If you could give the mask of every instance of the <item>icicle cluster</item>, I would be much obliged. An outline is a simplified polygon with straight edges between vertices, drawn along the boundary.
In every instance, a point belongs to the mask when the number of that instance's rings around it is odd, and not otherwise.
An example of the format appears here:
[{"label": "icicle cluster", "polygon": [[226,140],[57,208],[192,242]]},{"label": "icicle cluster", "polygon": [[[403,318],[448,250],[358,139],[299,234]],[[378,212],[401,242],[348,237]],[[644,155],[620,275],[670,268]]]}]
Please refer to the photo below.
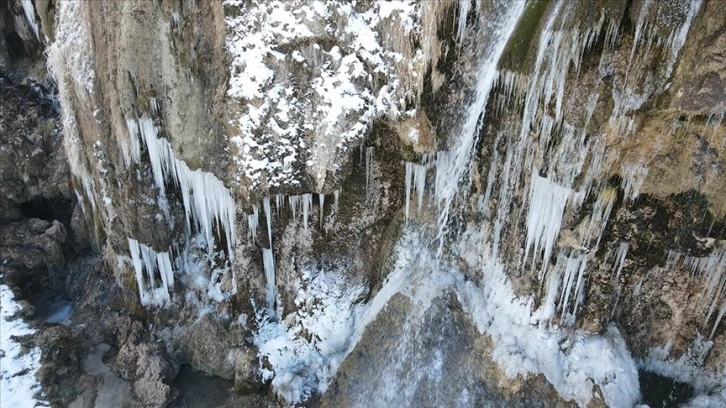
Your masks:
[{"label": "icicle cluster", "polygon": [[[158,130],[151,118],[144,116],[137,121],[127,121],[131,141],[136,135],[140,135],[146,145],[152,167],[153,177],[163,199],[166,197],[165,185],[167,181],[175,182],[181,192],[185,214],[187,230],[191,232],[191,221],[194,220],[196,228],[204,233],[210,253],[214,251],[214,236],[213,229],[215,224],[220,232],[224,231],[227,241],[227,255],[231,260],[234,255],[234,249],[236,241],[235,222],[236,211],[234,199],[223,183],[212,174],[199,170],[191,170],[184,161],[175,158],[172,146],[169,142],[158,137]],[[138,159],[137,146],[130,142],[129,160]]]},{"label": "icicle cluster", "polygon": [[[170,290],[174,284],[174,273],[169,252],[156,252],[151,248],[131,238],[128,238],[129,249],[135,273],[136,280],[139,291],[140,301],[142,305],[151,305],[162,306],[170,300]],[[157,272],[161,280],[157,279]]]},{"label": "icicle cluster", "polygon": [[701,302],[705,302],[709,305],[707,315],[705,319],[706,325],[715,315],[715,321],[710,333],[710,339],[714,336],[716,329],[726,313],[726,248],[713,251],[708,257],[685,257],[683,264],[684,268],[690,269],[693,274],[701,277],[704,281],[704,289],[701,294]]},{"label": "icicle cluster", "polygon": [[423,199],[425,190],[426,178],[428,168],[432,166],[434,154],[424,154],[420,164],[410,162],[406,162],[405,185],[405,220],[409,220],[409,209],[410,199],[412,192],[417,192],[417,213],[419,213],[423,205]]},{"label": "icicle cluster", "polygon": [[539,176],[535,169],[530,183],[529,206],[527,217],[527,234],[525,254],[525,261],[531,251],[533,255],[532,266],[534,267],[537,257],[543,254],[543,266],[540,275],[540,280],[544,278],[544,273],[560,230],[562,218],[567,202],[572,192],[569,188],[561,186],[547,178]]}]

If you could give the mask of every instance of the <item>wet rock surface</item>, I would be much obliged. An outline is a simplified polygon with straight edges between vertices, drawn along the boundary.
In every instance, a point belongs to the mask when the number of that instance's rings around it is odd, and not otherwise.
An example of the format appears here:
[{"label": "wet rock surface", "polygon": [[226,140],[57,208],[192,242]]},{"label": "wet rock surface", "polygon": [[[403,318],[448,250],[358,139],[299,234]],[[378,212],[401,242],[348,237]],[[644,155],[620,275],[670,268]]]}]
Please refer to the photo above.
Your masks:
[{"label": "wet rock surface", "polygon": [[[249,12],[246,8],[204,4],[194,8],[181,3],[100,1],[84,4],[79,27],[93,56],[84,67],[95,73],[86,84],[73,72],[64,72],[66,106],[77,129],[61,129],[54,86],[37,75],[45,39],[33,38],[29,23],[8,22],[23,12],[19,2],[0,5],[0,249],[2,280],[13,286],[39,331],[27,343],[40,346],[44,357],[38,375],[52,406],[261,406],[281,397],[260,374],[270,363],[258,358],[254,338],[265,301],[267,281],[261,249],[271,245],[275,253],[278,320],[308,342],[318,341],[300,321],[319,310],[316,302],[303,303],[298,296],[308,289],[304,274],[314,270],[333,270],[364,290],[352,301],[358,306],[372,300],[386,282],[392,250],[408,222],[437,224],[441,202],[428,201],[414,221],[404,220],[406,189],[405,162],[420,162],[423,154],[452,148],[452,138],[476,87],[477,34],[486,28],[477,16],[491,8],[463,9],[465,2],[434,7],[427,38],[413,35],[395,46],[432,42],[431,64],[422,72],[420,95],[405,101],[418,109],[411,117],[376,117],[363,137],[360,149],[337,150],[319,163],[310,158],[324,150],[326,139],[306,131],[301,161],[295,165],[302,184],[271,188],[240,179],[227,140],[240,124],[229,121],[258,108],[260,100],[227,100],[230,56],[225,46],[225,19]],[[539,43],[556,2],[529,4],[499,64],[501,72],[483,116],[486,120],[474,147],[471,176],[444,229],[458,240],[464,232],[488,234],[501,227],[499,255],[518,294],[532,297],[532,308],[547,304],[546,281],[531,271],[552,269],[562,259],[589,258],[576,296],[582,307],[563,327],[597,335],[618,324],[633,357],[645,362],[654,348],[668,345],[666,355],[673,360],[688,354],[696,339],[714,342],[698,363],[716,373],[724,373],[725,322],[718,323],[718,300],[706,299],[707,281],[686,259],[707,259],[726,247],[726,179],[723,162],[726,69],[723,63],[725,9],[716,1],[703,1],[677,59],[670,63],[669,28],[683,22],[685,9],[672,2],[621,2],[575,7],[559,23],[558,34],[582,33],[600,20],[618,23],[614,40],[605,27],[580,50],[578,60],[568,61],[561,107],[553,100],[531,112],[538,122],[520,133],[528,81],[542,72],[534,72]],[[323,395],[313,394],[307,405],[350,406],[397,400],[400,392],[418,405],[569,406],[542,375],[508,378],[491,358],[491,339],[478,331],[454,294],[438,297],[416,326],[407,321],[415,306],[403,295],[395,295],[354,346]],[[148,145],[140,146],[140,161],[126,164],[123,149],[130,142],[128,122],[148,115],[175,156],[193,169],[205,170],[231,189],[237,201],[235,262],[231,265],[221,225],[214,227],[215,251],[204,267],[226,271],[225,277],[199,274],[224,289],[212,302],[208,283],[178,272],[165,306],[142,306],[127,239],[131,237],[157,251],[177,255],[190,243],[179,184],[167,179],[165,198],[156,182]],[[523,260],[530,190],[534,175],[588,194],[579,207],[568,202],[550,259]],[[336,64],[334,48],[352,52],[319,31],[304,42],[286,44],[270,53],[275,74],[301,94],[318,73],[292,55],[302,51],[320,56],[320,64]],[[691,387],[640,371],[643,402],[656,406],[686,402]],[[269,235],[259,200],[267,194],[313,194],[305,226],[300,211],[293,217],[289,208],[275,209]],[[612,208],[601,239],[583,238],[601,191],[612,195]],[[35,1],[42,33],[53,42],[58,8],[51,2]],[[522,151],[533,152],[518,174],[510,168],[519,137],[531,137]],[[356,84],[355,91],[381,90],[391,78],[379,73]],[[277,124],[269,114],[255,135],[262,144],[276,138]],[[489,184],[490,174],[517,178],[508,192],[498,179]],[[70,305],[72,313],[61,321],[46,310]],[[464,251],[445,255],[459,265],[471,264]],[[258,229],[248,232],[248,217],[259,206]],[[469,268],[465,277],[485,286],[478,268]],[[346,127],[360,118],[359,109],[336,125]],[[400,377],[387,382],[381,367],[389,367]],[[569,181],[566,170],[576,165],[585,170]],[[653,52],[642,50],[645,37],[653,41]],[[354,11],[363,13],[373,5],[362,1]],[[576,164],[578,153],[592,151]],[[555,122],[546,138],[547,120]],[[255,152],[273,157],[282,152]],[[216,389],[204,401],[206,388]],[[517,78],[506,84],[505,73]],[[295,120],[305,123],[302,110]]]}]

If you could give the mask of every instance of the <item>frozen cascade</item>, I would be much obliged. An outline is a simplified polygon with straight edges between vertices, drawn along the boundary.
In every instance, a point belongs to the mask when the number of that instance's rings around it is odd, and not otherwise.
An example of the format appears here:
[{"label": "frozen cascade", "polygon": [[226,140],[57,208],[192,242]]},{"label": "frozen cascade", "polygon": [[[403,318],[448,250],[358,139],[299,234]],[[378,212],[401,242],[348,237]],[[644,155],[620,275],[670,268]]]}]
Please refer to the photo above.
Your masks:
[{"label": "frozen cascade", "polygon": [[[170,257],[169,252],[156,252],[151,248],[143,244],[132,238],[128,238],[129,249],[135,274],[141,304],[146,306],[149,305],[162,306],[170,300],[170,290],[174,285],[174,274]],[[157,272],[161,278],[160,286],[156,277]],[[143,275],[146,270],[146,276]]]},{"label": "frozen cascade", "polygon": [[470,11],[471,5],[471,0],[459,0],[458,2],[459,10],[457,24],[457,37],[459,44],[461,44],[465,29],[466,29],[467,17]]},{"label": "frozen cascade", "polygon": [[310,209],[312,206],[312,193],[307,193],[302,195],[303,220],[304,229],[307,233],[308,228]]},{"label": "frozen cascade", "polygon": [[408,220],[409,216],[409,206],[411,194],[414,190],[417,194],[417,213],[421,211],[425,187],[427,167],[426,165],[421,165],[409,162],[406,162],[405,185],[406,196],[405,203],[405,219]]},{"label": "frozen cascade", "polygon": [[321,193],[317,196],[319,197],[320,215],[320,226],[321,230],[323,228],[324,214],[324,207],[325,195]]},{"label": "frozen cascade", "polygon": [[256,241],[257,230],[259,221],[259,210],[257,206],[253,204],[253,210],[252,214],[247,215],[248,225],[248,238],[250,242],[254,245]]},{"label": "frozen cascade", "polygon": [[139,128],[136,121],[132,119],[127,119],[126,122],[129,135],[128,143],[121,143],[121,149],[125,164],[127,168],[133,163],[138,163],[140,160],[141,151],[140,146],[140,141]]},{"label": "frozen cascade", "polygon": [[272,249],[262,248],[263,261],[263,265],[266,282],[266,300],[268,309],[273,316],[274,314],[274,308],[276,297],[275,267],[274,262],[274,258]]},{"label": "frozen cascade", "polygon": [[464,123],[460,131],[452,137],[448,152],[437,152],[435,198],[439,209],[438,226],[438,237],[440,249],[442,251],[445,231],[453,199],[469,189],[459,187],[471,169],[471,154],[483,122],[480,117],[486,106],[492,88],[496,82],[498,75],[496,67],[510,37],[514,31],[516,24],[523,12],[525,4],[521,2],[514,2],[506,11],[496,17],[487,28],[487,41],[476,74],[476,88],[473,102],[467,107]]},{"label": "frozen cascade", "polygon": [[524,259],[526,261],[531,250],[533,255],[532,266],[533,271],[538,256],[542,254],[543,265],[539,275],[542,280],[556,240],[559,233],[565,207],[572,192],[569,188],[561,186],[547,178],[539,176],[536,170],[532,173],[532,179],[530,183],[529,208],[527,215],[527,232],[526,247]]},{"label": "frozen cascade", "polygon": [[374,147],[366,147],[365,152],[365,168],[366,174],[365,178],[366,194],[366,198],[367,198],[369,190],[370,179],[371,175],[371,167],[373,162],[374,152]]},{"label": "frozen cascade", "polygon": [[272,221],[271,216],[271,212],[270,201],[269,196],[265,196],[263,199],[263,207],[265,214],[267,224],[267,228],[269,243],[269,247],[272,248],[272,244],[271,225]]},{"label": "frozen cascade", "polygon": [[[348,352],[352,351],[366,327],[396,294],[402,294],[413,306],[411,319],[404,322],[404,339],[415,342],[422,331],[421,319],[436,297],[452,289],[468,313],[475,319],[480,332],[492,336],[495,361],[509,377],[541,372],[563,397],[586,406],[592,398],[593,383],[598,385],[608,406],[632,406],[639,398],[636,367],[618,330],[612,326],[600,337],[575,331],[562,332],[550,322],[558,318],[560,324],[573,324],[584,298],[589,254],[595,253],[617,198],[617,188],[596,183],[605,146],[587,140],[586,128],[599,96],[593,94],[586,103],[584,125],[565,123],[565,86],[569,72],[579,70],[582,56],[607,26],[606,43],[613,44],[619,25],[603,17],[591,27],[566,29],[564,22],[571,12],[568,1],[555,1],[543,28],[532,75],[496,71],[497,61],[522,13],[523,2],[492,2],[495,23],[480,26],[484,40],[473,101],[465,113],[463,128],[449,137],[447,149],[418,163],[405,163],[405,218],[410,218],[410,199],[415,190],[421,210],[428,168],[435,168],[434,186],[428,186],[439,212],[437,221],[439,253],[428,252],[431,241],[412,223],[404,227],[404,238],[400,239],[397,263],[377,294],[366,304],[358,304],[348,324],[355,325]],[[504,150],[493,149],[487,187],[479,205],[492,220],[493,244],[480,235],[471,246],[486,245],[476,271],[482,275],[481,284],[465,279],[455,266],[445,270],[437,265],[443,246],[454,243],[446,241],[449,216],[459,210],[451,205],[469,190],[472,151],[485,118],[481,116],[495,82],[506,89],[506,98],[515,98],[524,106],[522,120],[496,135],[496,145]],[[517,297],[498,257],[499,238],[511,218],[523,216],[526,211],[527,242],[523,260],[534,268],[541,259],[540,281],[550,278],[546,300],[539,310],[532,311],[533,297]],[[434,350],[428,358],[413,351],[413,362],[404,359],[412,355],[402,340],[390,362],[392,370],[384,370],[375,393],[369,395],[392,405],[405,406],[427,375],[439,376],[440,358]],[[300,398],[314,375],[323,391],[328,372],[315,354],[308,363],[319,371],[301,373],[290,361],[274,363],[274,389]],[[599,189],[592,212],[560,247],[553,267],[549,266],[558,239],[565,209],[581,207]],[[467,30],[466,16],[472,14],[470,1],[459,2],[458,36],[463,36]],[[370,187],[373,151],[361,146],[361,159],[366,165],[366,196]],[[303,220],[306,231],[312,199],[303,196]],[[519,184],[529,182],[519,209],[511,208],[519,202]],[[615,270],[621,269],[627,250],[621,250]],[[640,172],[628,190],[637,195]],[[562,135],[562,143],[550,152],[551,141]],[[489,214],[489,198],[496,201],[495,214]],[[603,362],[596,358],[604,352],[613,358]],[[293,215],[300,200],[290,198]],[[336,211],[339,191],[334,191]],[[295,345],[295,351],[309,349]],[[292,363],[304,359],[295,355]],[[275,356],[276,349],[264,355]],[[325,201],[320,197],[321,212]],[[506,106],[499,99],[496,106]]]},{"label": "frozen cascade", "polygon": [[88,12],[84,2],[58,2],[56,13],[58,22],[55,28],[55,40],[47,49],[47,57],[48,67],[56,82],[61,106],[64,134],[63,143],[72,174],[80,180],[83,192],[75,191],[83,213],[89,215],[88,209],[83,196],[91,203],[91,213],[96,214],[97,208],[95,196],[96,184],[92,175],[92,171],[85,163],[83,143],[80,137],[75,112],[76,101],[68,95],[77,94],[80,103],[90,103],[90,95],[94,93],[95,70],[91,44],[93,43],[86,23]]},{"label": "frozen cascade", "polygon": [[32,0],[21,0],[21,2],[25,16],[28,22],[31,27],[36,38],[40,39],[39,31],[39,27],[37,21],[35,17],[35,12]]},{"label": "frozen cascade", "polygon": [[592,249],[595,250],[599,247],[600,241],[604,232],[615,202],[617,198],[617,189],[610,187],[604,187],[601,191],[594,205],[593,209],[584,238],[583,245],[588,245],[591,240],[597,237],[597,241]]},{"label": "frozen cascade", "polygon": [[[215,224],[225,235],[227,239],[227,255],[229,259],[233,259],[236,240],[235,224],[236,208],[234,200],[231,194],[221,181],[212,174],[199,170],[191,170],[184,161],[175,158],[171,144],[166,140],[158,137],[158,130],[154,124],[152,119],[147,116],[143,116],[137,121],[138,131],[147,147],[155,182],[160,191],[161,196],[165,198],[165,180],[172,180],[180,189],[184,206],[187,229],[191,232],[191,219],[194,219],[196,227],[204,233],[210,254],[214,251],[214,237],[213,228]],[[131,131],[130,136],[136,132]]]},{"label": "frozen cascade", "polygon": [[568,324],[573,324],[576,317],[578,307],[582,301],[584,285],[584,274],[587,263],[587,255],[583,254],[574,254],[566,258],[563,270],[564,274],[563,285],[559,302],[561,313],[560,324],[564,323],[569,309],[569,304],[573,295],[575,298],[575,304],[574,309],[571,315],[572,317]]},{"label": "frozen cascade", "polygon": [[340,189],[338,189],[333,191],[334,199],[334,210],[336,214],[337,214],[339,203],[340,193]]}]

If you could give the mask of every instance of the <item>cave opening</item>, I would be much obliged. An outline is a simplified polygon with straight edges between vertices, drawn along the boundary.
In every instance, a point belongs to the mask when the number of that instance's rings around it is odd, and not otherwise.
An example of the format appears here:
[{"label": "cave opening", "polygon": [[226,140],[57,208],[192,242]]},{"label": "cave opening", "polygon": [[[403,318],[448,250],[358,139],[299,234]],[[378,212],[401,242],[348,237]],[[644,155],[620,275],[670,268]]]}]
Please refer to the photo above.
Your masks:
[{"label": "cave opening", "polygon": [[5,35],[5,39],[7,44],[9,53],[11,57],[20,58],[27,58],[29,55],[25,47],[25,45],[22,39],[17,32],[11,31]]},{"label": "cave opening", "polygon": [[663,376],[646,370],[640,369],[639,374],[640,387],[643,398],[643,402],[652,408],[675,408],[688,401],[694,396],[694,389],[688,384],[677,381],[675,379]]},{"label": "cave opening", "polygon": [[73,211],[72,201],[61,197],[55,199],[51,199],[44,197],[35,197],[23,203],[18,207],[27,218],[36,218],[51,222],[57,220],[66,225],[70,225]]}]

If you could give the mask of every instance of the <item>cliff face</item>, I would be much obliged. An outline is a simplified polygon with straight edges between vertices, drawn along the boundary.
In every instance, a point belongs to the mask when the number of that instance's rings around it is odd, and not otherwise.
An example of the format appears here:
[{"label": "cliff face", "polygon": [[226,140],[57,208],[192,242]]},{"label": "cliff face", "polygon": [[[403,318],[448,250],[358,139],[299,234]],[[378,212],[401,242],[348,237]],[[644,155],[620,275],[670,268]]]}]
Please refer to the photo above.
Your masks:
[{"label": "cliff face", "polygon": [[[66,287],[78,297],[79,316],[109,304],[108,325],[94,324],[86,348],[109,342],[110,368],[131,386],[121,394],[129,403],[165,405],[176,397],[173,381],[181,364],[232,381],[240,392],[259,394],[267,386],[280,402],[335,406],[381,401],[396,405],[461,404],[620,406],[661,402],[648,381],[661,375],[692,389],[696,402],[718,404],[726,399],[724,344],[726,340],[726,178],[723,167],[726,101],[726,10],[709,0],[571,2],[262,2],[164,2],[16,2],[1,10],[5,34],[0,53],[0,69],[32,77],[44,46],[62,110],[63,147],[54,138],[46,148],[68,158],[70,177],[62,160],[48,167],[38,149],[18,167],[11,153],[1,155],[3,207],[71,208],[48,219],[71,231],[77,249],[92,241],[104,267],[68,269]],[[93,387],[69,380],[70,392],[50,391],[52,400],[67,403]],[[47,248],[48,258],[16,269],[31,277],[48,264],[69,264]],[[2,152],[24,152],[39,141],[4,138]],[[69,238],[33,224],[29,229],[63,245]],[[39,217],[31,212],[0,219],[7,231],[21,219]],[[3,100],[3,120],[13,117],[10,99]],[[159,369],[147,370],[132,362],[140,357]],[[8,128],[18,133],[25,125],[14,122]],[[88,350],[72,351],[80,361]],[[78,328],[64,336],[83,336]]]}]

